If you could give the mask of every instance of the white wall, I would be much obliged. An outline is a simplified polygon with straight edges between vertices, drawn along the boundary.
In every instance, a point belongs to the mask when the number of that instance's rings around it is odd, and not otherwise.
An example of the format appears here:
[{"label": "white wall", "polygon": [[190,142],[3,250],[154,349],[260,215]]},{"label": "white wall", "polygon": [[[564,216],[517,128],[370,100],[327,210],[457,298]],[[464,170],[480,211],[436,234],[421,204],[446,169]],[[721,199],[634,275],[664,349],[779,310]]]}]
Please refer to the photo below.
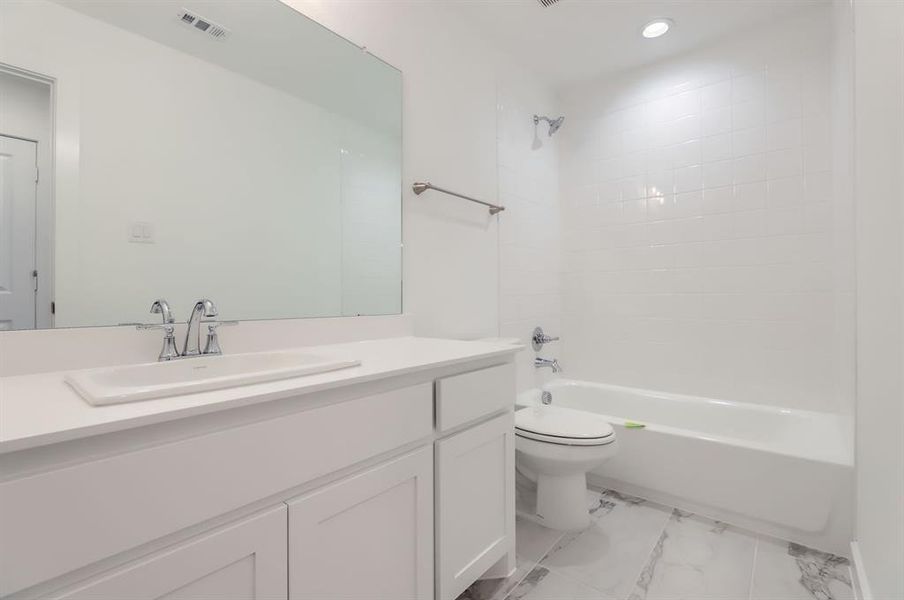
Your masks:
[{"label": "white wall", "polygon": [[[549,369],[535,369],[533,365],[534,351],[529,348],[533,328],[541,325],[548,335],[559,335],[561,328],[561,286],[560,279],[561,245],[560,208],[558,198],[558,136],[549,138],[547,124],[543,122],[534,127],[533,114],[555,117],[560,115],[556,96],[527,72],[513,70],[501,76],[498,89],[498,134],[499,201],[507,207],[500,219],[499,231],[500,291],[500,334],[504,337],[518,338],[528,349],[520,353],[516,361],[519,390],[535,388],[553,376]],[[539,355],[548,358],[561,357],[562,344],[550,344]]]},{"label": "white wall", "polygon": [[836,244],[849,238],[853,220],[837,207],[851,200],[833,194],[831,21],[829,9],[820,9],[615,78],[570,90],[565,94],[561,196],[564,214],[564,307],[565,363],[571,377],[741,401],[818,410],[851,411],[852,358],[837,346],[853,346],[850,309],[836,311],[836,298],[842,290],[850,292],[850,270],[838,267]]},{"label": "white wall", "polygon": [[[59,188],[56,199],[56,326],[84,326],[148,320],[148,303],[156,297],[167,297],[183,320],[192,302],[202,295],[216,299],[224,318],[250,319],[394,313],[400,310],[399,140],[357,124],[316,105],[168,47],[48,2],[4,3],[2,61],[58,78],[59,89],[80,90],[77,104],[72,95],[59,95],[58,111],[77,116],[74,122],[61,121],[58,133],[78,145],[77,194]],[[131,223],[151,223],[155,239],[152,245],[127,241]],[[349,218],[342,209],[354,202],[377,198],[379,207],[364,224],[361,209]],[[367,248],[368,265],[352,251],[360,246]],[[371,186],[354,185],[367,171]],[[382,152],[388,160],[374,160]],[[358,234],[358,241],[342,238]]]},{"label": "white wall", "polygon": [[856,466],[857,480],[856,540],[859,551],[861,583],[868,586],[872,598],[879,600],[904,599],[904,381],[904,295],[901,288],[904,281],[904,96],[904,3],[872,0],[854,0],[856,96],[857,292],[858,349]]}]

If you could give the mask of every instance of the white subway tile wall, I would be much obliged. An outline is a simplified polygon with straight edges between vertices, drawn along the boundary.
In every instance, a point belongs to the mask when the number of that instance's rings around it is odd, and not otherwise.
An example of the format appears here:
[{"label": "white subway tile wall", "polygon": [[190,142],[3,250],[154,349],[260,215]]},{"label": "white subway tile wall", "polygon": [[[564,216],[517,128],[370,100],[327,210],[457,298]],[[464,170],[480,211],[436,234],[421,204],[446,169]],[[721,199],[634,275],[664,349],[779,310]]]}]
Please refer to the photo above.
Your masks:
[{"label": "white subway tile wall", "polygon": [[[536,370],[531,363],[535,354],[529,347],[531,333],[534,327],[541,326],[553,336],[560,332],[562,305],[561,282],[561,212],[559,203],[558,162],[557,142],[562,130],[551,139],[547,134],[548,126],[542,122],[535,127],[532,120],[534,114],[558,115],[554,96],[527,73],[508,73],[498,87],[497,158],[499,171],[498,198],[507,210],[500,214],[500,336],[519,338],[528,348],[517,357],[518,390],[536,387],[551,376],[549,370]],[[561,347],[553,343],[543,355],[552,358],[560,357]],[[563,128],[570,126],[567,120]]]},{"label": "white subway tile wall", "polygon": [[[569,377],[734,400],[818,410],[846,410],[850,399],[838,371],[851,372],[850,352],[837,350],[839,344],[853,347],[852,312],[839,297],[850,289],[853,273],[846,267],[852,256],[850,198],[834,192],[837,169],[847,169],[843,153],[832,154],[833,129],[846,123],[834,110],[830,11],[820,8],[788,21],[598,84],[571,89],[565,96],[566,127],[562,129],[561,178],[564,361]],[[537,200],[543,231],[555,218],[547,204]]]}]

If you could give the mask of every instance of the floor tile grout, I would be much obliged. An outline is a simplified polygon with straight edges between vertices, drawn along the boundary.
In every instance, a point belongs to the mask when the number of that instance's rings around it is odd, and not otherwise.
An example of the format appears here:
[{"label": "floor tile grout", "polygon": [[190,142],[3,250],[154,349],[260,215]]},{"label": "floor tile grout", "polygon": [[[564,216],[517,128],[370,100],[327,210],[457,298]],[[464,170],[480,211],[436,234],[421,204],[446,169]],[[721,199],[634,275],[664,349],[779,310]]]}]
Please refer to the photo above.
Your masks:
[{"label": "floor tile grout", "polygon": [[[548,571],[556,574],[557,576],[579,584],[595,591],[605,592],[593,586],[585,583],[567,574],[561,572],[557,569],[543,563],[549,556],[551,550],[570,534],[575,536],[569,543],[573,543],[580,537],[585,534],[587,530],[578,532],[562,532],[550,546],[548,547],[546,551],[528,572],[512,589],[521,583],[527,576],[531,572],[538,567],[542,567]],[[597,518],[591,517],[591,521],[597,521]],[[502,600],[508,600],[509,594]]]},{"label": "floor tile grout", "polygon": [[748,600],[752,600],[753,596],[754,584],[756,573],[757,564],[759,552],[760,538],[758,535],[755,539],[754,551],[751,571],[750,580],[748,588]]},{"label": "floor tile grout", "polygon": [[511,587],[502,600],[508,600],[512,593],[527,577],[536,567],[538,563],[534,563],[530,568],[526,570],[524,574],[518,579],[515,582]]},{"label": "floor tile grout", "polygon": [[[584,586],[592,589],[596,591],[602,591],[596,588],[577,579],[567,574],[563,573],[557,569],[546,564],[545,565],[541,559],[537,566],[541,566],[549,571],[554,573],[558,576],[563,578],[577,583]],[[574,541],[583,534],[582,532],[579,536],[575,537]],[[544,559],[548,557],[545,555]]]},{"label": "floor tile grout", "polygon": [[[669,513],[668,517],[664,522],[662,527],[654,539],[651,547],[640,567],[640,569],[632,581],[634,581],[633,585],[636,587],[656,549],[658,542],[662,537],[671,521],[672,515],[675,513],[673,508]],[[629,598],[633,590],[628,595]]]},{"label": "floor tile grout", "polygon": [[[548,555],[550,551],[566,534],[565,532],[561,532],[540,556],[540,558],[535,561],[530,561],[531,566],[525,572],[511,587],[502,600],[508,600],[512,593],[530,574],[535,569],[539,566],[544,558]],[[528,521],[530,520],[523,517],[519,517],[524,520]]]},{"label": "floor tile grout", "polygon": [[[672,507],[661,505],[669,511],[661,527],[654,536],[651,536],[652,543],[649,551],[646,555],[636,575],[632,580],[634,587],[640,579],[650,559],[655,551],[657,543],[661,538],[669,524],[676,509]],[[544,560],[548,558],[549,549],[547,553],[535,564],[533,568],[540,566],[552,572],[561,577],[580,584],[601,593],[606,593],[606,591],[584,582],[547,564],[544,564]],[[551,549],[569,534],[565,531],[550,548]],[[584,531],[578,533],[572,541],[576,541],[580,536],[584,535]],[[624,599],[617,600],[627,600],[633,591],[633,588]],[[592,521],[600,521],[603,517],[594,517]]]}]

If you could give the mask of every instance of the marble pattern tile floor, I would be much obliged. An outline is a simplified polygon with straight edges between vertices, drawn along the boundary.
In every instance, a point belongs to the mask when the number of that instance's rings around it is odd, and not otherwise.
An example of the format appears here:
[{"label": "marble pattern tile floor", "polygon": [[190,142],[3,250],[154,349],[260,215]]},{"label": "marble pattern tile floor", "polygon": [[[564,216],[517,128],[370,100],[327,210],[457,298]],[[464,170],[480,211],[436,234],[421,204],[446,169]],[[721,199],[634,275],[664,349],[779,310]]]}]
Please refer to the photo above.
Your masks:
[{"label": "marble pattern tile floor", "polygon": [[458,600],[852,600],[851,575],[847,559],[767,537],[652,502],[606,490],[588,490],[588,499],[592,520],[589,529],[575,534],[554,531],[519,517],[517,527],[517,570],[510,578],[478,581],[462,594]]}]

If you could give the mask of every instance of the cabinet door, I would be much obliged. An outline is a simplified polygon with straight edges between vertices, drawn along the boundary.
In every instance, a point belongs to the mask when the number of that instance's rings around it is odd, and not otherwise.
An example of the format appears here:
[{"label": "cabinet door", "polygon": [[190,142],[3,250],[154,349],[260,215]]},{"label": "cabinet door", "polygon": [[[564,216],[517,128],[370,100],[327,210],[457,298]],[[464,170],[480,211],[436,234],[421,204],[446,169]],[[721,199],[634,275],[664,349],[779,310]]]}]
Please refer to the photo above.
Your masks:
[{"label": "cabinet door", "polygon": [[287,510],[284,504],[272,510],[218,529],[173,547],[57,594],[53,598],[79,600],[86,599],[133,600],[172,599],[189,600],[223,600],[250,599],[271,600],[287,598]]},{"label": "cabinet door", "polygon": [[483,424],[436,443],[437,495],[437,565],[436,600],[452,600],[507,554],[513,553],[515,532],[514,453],[514,414],[510,412]]},{"label": "cabinet door", "polygon": [[431,600],[433,587],[433,450],[431,445],[289,502],[289,593],[293,600]]}]

